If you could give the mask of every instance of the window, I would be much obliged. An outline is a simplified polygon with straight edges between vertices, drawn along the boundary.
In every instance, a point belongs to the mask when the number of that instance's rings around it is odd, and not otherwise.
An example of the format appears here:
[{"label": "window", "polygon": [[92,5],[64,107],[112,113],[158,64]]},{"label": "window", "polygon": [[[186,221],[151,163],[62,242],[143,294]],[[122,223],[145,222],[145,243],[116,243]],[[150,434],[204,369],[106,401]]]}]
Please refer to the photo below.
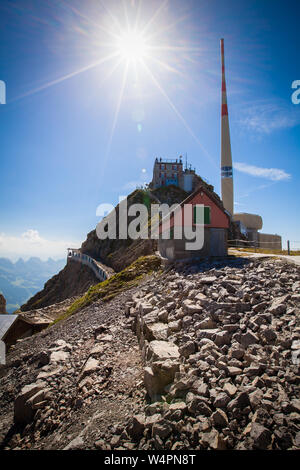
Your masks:
[{"label": "window", "polygon": [[[202,217],[202,208],[200,207],[194,206],[193,217],[193,221],[195,224],[202,223],[201,219]],[[205,206],[204,209],[204,224],[210,224],[211,222],[211,209],[209,206]]]}]

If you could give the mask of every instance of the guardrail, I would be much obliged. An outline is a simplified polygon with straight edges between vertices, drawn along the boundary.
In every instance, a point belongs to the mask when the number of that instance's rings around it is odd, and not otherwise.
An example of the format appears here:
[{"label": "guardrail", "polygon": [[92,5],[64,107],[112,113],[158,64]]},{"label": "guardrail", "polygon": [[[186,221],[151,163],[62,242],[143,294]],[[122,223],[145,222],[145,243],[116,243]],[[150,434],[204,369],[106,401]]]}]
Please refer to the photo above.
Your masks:
[{"label": "guardrail", "polygon": [[68,252],[67,259],[71,259],[82,263],[83,264],[88,266],[93,271],[95,275],[100,281],[104,281],[110,277],[111,275],[100,262],[97,261],[88,255],[81,253],[80,249],[68,248]]},{"label": "guardrail", "polygon": [[291,251],[293,251],[300,252],[300,241],[293,241],[287,240],[287,250],[289,255]]},{"label": "guardrail", "polygon": [[250,248],[255,250],[259,248],[263,248],[273,250],[282,250],[281,241],[280,242],[272,241],[265,242],[258,240],[257,241],[253,240],[228,240],[228,247],[235,248]]},{"label": "guardrail", "polygon": [[[275,241],[265,242],[258,240],[259,241],[240,240],[228,240],[228,247],[235,248],[250,248],[255,250],[261,248],[269,249],[272,250],[285,251],[285,249],[281,247],[281,243]],[[287,249],[286,249],[288,256],[292,251],[295,252],[300,251],[300,241],[291,241],[287,240]]]}]

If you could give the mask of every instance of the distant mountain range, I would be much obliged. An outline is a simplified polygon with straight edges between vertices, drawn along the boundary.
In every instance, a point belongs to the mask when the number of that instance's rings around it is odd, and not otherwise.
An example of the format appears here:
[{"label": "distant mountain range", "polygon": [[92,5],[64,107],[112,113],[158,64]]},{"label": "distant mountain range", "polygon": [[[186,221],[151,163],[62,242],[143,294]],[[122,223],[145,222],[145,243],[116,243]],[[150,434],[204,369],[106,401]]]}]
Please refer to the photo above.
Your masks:
[{"label": "distant mountain range", "polygon": [[21,257],[15,264],[6,258],[0,258],[0,293],[2,293],[6,299],[7,303],[6,308],[8,313],[12,313],[17,309],[36,293],[42,289],[46,281],[59,272],[66,265],[66,259],[61,259],[56,261],[50,258],[46,262],[37,257],[32,257],[25,262]]}]

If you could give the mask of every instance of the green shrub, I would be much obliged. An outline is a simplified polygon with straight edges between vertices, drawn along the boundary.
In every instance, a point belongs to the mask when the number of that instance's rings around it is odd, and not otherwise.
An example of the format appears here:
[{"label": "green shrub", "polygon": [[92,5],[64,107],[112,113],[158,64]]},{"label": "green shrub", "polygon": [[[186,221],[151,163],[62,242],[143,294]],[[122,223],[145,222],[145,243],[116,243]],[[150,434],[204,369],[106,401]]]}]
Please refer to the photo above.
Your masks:
[{"label": "green shrub", "polygon": [[120,293],[138,285],[143,276],[159,269],[161,262],[159,257],[152,255],[138,258],[138,259],[125,269],[109,278],[109,279],[89,288],[87,292],[73,303],[63,315],[55,320],[51,325],[65,319],[89,305],[98,300],[108,301],[110,300]]}]

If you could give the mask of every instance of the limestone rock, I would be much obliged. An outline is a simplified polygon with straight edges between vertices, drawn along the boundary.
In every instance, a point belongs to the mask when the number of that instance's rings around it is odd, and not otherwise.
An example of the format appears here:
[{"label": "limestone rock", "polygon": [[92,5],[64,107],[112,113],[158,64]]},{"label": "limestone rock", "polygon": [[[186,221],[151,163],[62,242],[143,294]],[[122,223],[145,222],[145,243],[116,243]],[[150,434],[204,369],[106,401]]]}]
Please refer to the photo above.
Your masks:
[{"label": "limestone rock", "polygon": [[240,343],[246,348],[251,345],[254,344],[258,343],[259,341],[258,337],[253,333],[249,331],[240,336]]},{"label": "limestone rock", "polygon": [[241,409],[249,405],[250,404],[249,399],[247,392],[240,392],[236,397],[236,398],[231,401],[230,402],[227,407],[229,411],[230,410],[231,411],[236,408]]},{"label": "limestone rock", "polygon": [[273,329],[266,327],[265,328],[261,328],[260,333],[265,343],[270,344],[274,343],[276,341],[277,337],[277,335]]},{"label": "limestone rock", "polygon": [[188,357],[195,352],[196,346],[195,348],[195,344],[193,341],[189,341],[187,342],[181,346],[180,345],[179,351],[180,355],[186,357],[186,358]]},{"label": "limestone rock", "polygon": [[250,435],[253,440],[254,444],[254,448],[261,449],[259,450],[268,449],[271,443],[271,432],[265,427],[258,423],[252,423],[251,428]]},{"label": "limestone rock", "polygon": [[232,384],[227,382],[224,386],[223,389],[230,397],[232,397],[236,394],[237,390],[236,386]]},{"label": "limestone rock", "polygon": [[217,279],[217,277],[215,276],[204,276],[198,281],[202,284],[210,284],[214,283]]},{"label": "limestone rock", "polygon": [[82,378],[97,371],[98,370],[99,362],[98,360],[92,357],[89,357],[84,366],[82,370],[80,375],[81,377]]},{"label": "limestone rock", "polygon": [[156,361],[151,364],[151,367],[148,366],[144,368],[144,381],[146,389],[150,397],[154,399],[165,392],[165,387],[173,382],[175,375],[179,370],[179,363],[173,360],[165,359],[161,361]]},{"label": "limestone rock", "polygon": [[274,315],[280,315],[285,313],[286,311],[286,302],[288,298],[289,297],[285,295],[278,298],[274,299],[271,305],[268,310],[269,310],[270,313]]},{"label": "limestone rock", "polygon": [[188,405],[188,411],[192,414],[196,415],[196,416],[200,415],[207,416],[207,417],[211,416],[212,412],[211,408],[208,405],[203,399],[203,397],[198,396],[194,396]]},{"label": "limestone rock", "polygon": [[230,401],[230,397],[226,394],[228,393],[220,392],[215,398],[214,402],[214,406],[217,408],[226,408],[227,405]]},{"label": "limestone rock", "polygon": [[17,424],[26,424],[31,422],[34,415],[34,410],[32,406],[34,401],[30,403],[29,399],[35,396],[37,393],[47,391],[46,386],[45,388],[45,383],[41,382],[37,382],[24,386],[17,397],[14,403],[14,422]]},{"label": "limestone rock", "polygon": [[230,344],[231,340],[230,334],[226,331],[221,331],[223,332],[218,332],[215,337],[215,342],[218,346],[222,346],[228,344],[226,345]]},{"label": "limestone rock", "polygon": [[208,445],[211,449],[216,450],[226,450],[227,448],[226,443],[220,435],[218,431],[214,429],[213,430],[207,433],[203,433],[201,437],[201,444],[206,445]]},{"label": "limestone rock", "polygon": [[144,326],[144,331],[145,337],[148,341],[157,340],[167,340],[168,334],[168,327],[166,324],[158,322],[159,323],[145,323]]},{"label": "limestone rock", "polygon": [[187,299],[183,301],[183,308],[184,312],[188,315],[192,315],[195,313],[201,312],[202,310],[202,309],[201,305],[195,304],[192,300],[188,299]]},{"label": "limestone rock", "polygon": [[142,437],[145,427],[145,416],[141,414],[137,415],[136,415],[131,418],[127,427],[126,430],[129,436],[136,440]]},{"label": "limestone rock", "polygon": [[211,417],[215,426],[218,427],[224,427],[228,426],[228,419],[226,414],[223,410],[219,409],[217,409],[212,415]]},{"label": "limestone rock", "polygon": [[52,363],[65,362],[69,357],[69,353],[66,351],[58,350],[60,351],[55,351],[51,353],[50,358],[50,363]]},{"label": "limestone rock", "polygon": [[159,437],[162,439],[164,439],[168,437],[171,434],[172,430],[172,429],[169,423],[163,420],[161,421],[153,424],[152,429],[152,437],[158,436]]},{"label": "limestone rock", "polygon": [[198,328],[203,329],[214,329],[216,328],[216,324],[210,317],[206,317],[206,318],[197,324]]},{"label": "limestone rock", "polygon": [[77,450],[84,449],[84,441],[82,437],[83,436],[78,436],[72,440],[67,446],[65,446],[63,450]]},{"label": "limestone rock", "polygon": [[157,361],[167,359],[178,359],[180,355],[179,352],[178,347],[174,344],[170,342],[157,340],[156,340],[149,342],[147,353],[147,359],[153,361]]}]

